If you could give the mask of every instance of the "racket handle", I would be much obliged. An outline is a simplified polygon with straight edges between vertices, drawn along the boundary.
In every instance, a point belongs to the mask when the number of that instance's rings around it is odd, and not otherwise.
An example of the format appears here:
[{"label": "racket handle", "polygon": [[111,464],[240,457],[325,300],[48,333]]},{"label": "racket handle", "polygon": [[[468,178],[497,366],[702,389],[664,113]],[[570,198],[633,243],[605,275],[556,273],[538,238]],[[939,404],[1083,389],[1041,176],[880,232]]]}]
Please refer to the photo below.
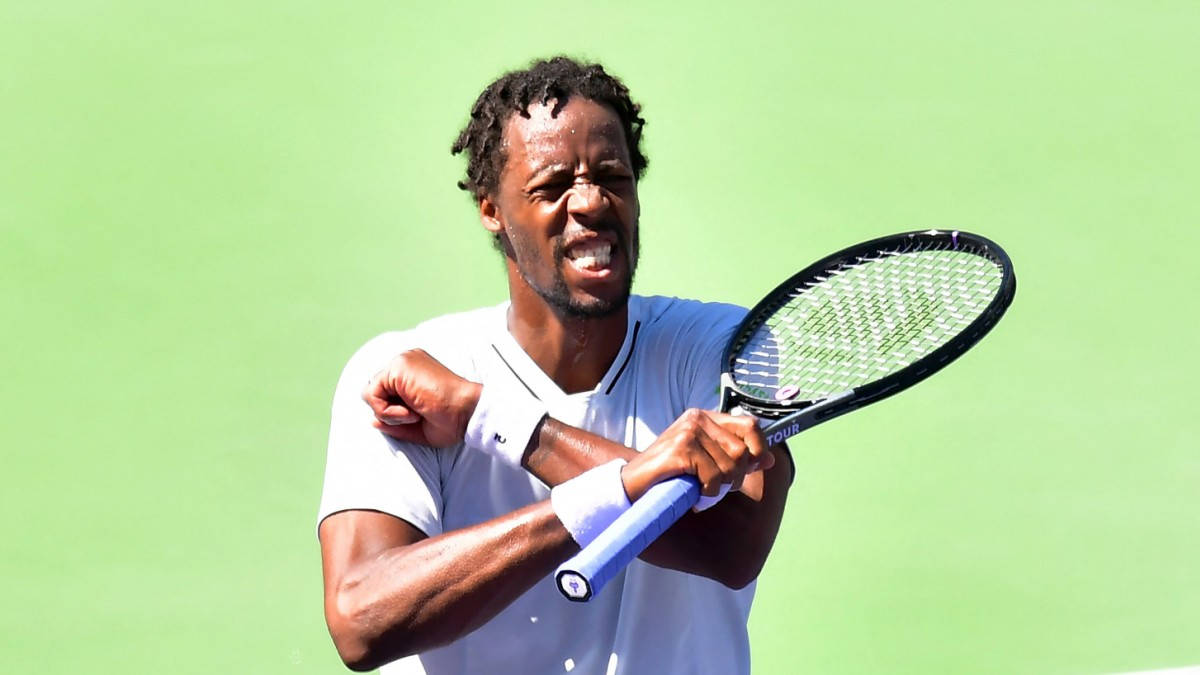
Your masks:
[{"label": "racket handle", "polygon": [[559,567],[555,575],[556,584],[565,597],[575,602],[585,602],[595,595],[649,545],[696,504],[700,496],[700,485],[694,476],[686,475],[669,479],[653,486],[626,511],[579,553]]},{"label": "racket handle", "polygon": [[[700,495],[699,482],[694,476],[684,475],[669,479],[653,486],[624,513],[581,551],[559,567],[555,574],[556,584],[564,596],[573,601],[585,602],[592,597],[661,534],[698,502]],[[851,389],[829,397],[807,408],[775,421],[762,430],[768,444],[778,444],[821,421],[831,414],[835,416],[850,409],[841,405],[850,400],[855,392]]]}]

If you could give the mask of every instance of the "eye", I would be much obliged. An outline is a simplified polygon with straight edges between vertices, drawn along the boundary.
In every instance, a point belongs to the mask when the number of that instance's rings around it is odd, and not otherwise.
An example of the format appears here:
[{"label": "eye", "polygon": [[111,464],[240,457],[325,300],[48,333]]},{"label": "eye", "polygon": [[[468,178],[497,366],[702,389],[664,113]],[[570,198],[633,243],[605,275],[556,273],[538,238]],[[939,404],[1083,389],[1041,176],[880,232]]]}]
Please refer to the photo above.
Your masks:
[{"label": "eye", "polygon": [[535,186],[530,192],[534,197],[551,201],[556,201],[572,186],[572,181],[566,178],[555,178],[546,181]]},{"label": "eye", "polygon": [[603,187],[611,191],[618,192],[627,190],[632,185],[633,181],[632,176],[624,173],[609,173],[603,175],[598,178],[598,183]]}]

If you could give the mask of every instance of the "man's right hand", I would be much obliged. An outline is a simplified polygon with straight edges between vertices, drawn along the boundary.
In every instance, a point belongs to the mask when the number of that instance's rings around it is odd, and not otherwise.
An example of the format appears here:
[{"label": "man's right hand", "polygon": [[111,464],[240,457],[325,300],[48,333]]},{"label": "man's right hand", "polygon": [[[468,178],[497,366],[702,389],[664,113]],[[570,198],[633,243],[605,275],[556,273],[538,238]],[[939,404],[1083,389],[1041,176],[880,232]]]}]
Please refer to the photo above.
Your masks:
[{"label": "man's right hand", "polygon": [[668,427],[645,451],[629,461],[622,471],[622,479],[630,501],[638,499],[654,484],[675,476],[686,474],[694,475],[700,482],[703,496],[717,496],[723,484],[730,485],[732,490],[739,490],[747,474],[774,466],[774,456],[768,449],[755,417],[749,416],[736,416],[718,412],[690,409]]},{"label": "man's right hand", "polygon": [[462,441],[469,420],[475,409],[482,386],[459,377],[423,350],[415,349],[397,355],[368,382],[361,396],[375,414],[374,427],[389,436],[404,441],[435,447],[445,447]]}]

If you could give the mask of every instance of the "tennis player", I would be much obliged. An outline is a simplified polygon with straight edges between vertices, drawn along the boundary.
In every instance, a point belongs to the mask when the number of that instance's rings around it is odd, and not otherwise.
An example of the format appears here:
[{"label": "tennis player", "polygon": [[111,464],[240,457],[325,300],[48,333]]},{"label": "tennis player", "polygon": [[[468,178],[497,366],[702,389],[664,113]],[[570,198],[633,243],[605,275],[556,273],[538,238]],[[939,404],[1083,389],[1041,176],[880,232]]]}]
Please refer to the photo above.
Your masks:
[{"label": "tennis player", "polygon": [[[640,145],[643,121],[625,86],[601,67],[557,57],[498,78],[481,93],[452,151],[468,155],[467,178],[459,185],[475,197],[481,222],[504,256],[511,299],[501,305],[433,319],[408,331],[383,334],[364,345],[346,365],[334,396],[325,483],[319,516],[327,624],[341,658],[351,669],[436,675],[451,673],[747,673],[751,667],[746,623],[758,574],[775,540],[793,470],[785,447],[767,447],[752,418],[714,413],[721,351],[745,312],[739,307],[672,298],[630,296],[638,254],[638,181],[647,166]],[[698,476],[706,509],[686,515],[588,604],[568,602],[558,592],[551,573],[656,482],[684,473]]]}]

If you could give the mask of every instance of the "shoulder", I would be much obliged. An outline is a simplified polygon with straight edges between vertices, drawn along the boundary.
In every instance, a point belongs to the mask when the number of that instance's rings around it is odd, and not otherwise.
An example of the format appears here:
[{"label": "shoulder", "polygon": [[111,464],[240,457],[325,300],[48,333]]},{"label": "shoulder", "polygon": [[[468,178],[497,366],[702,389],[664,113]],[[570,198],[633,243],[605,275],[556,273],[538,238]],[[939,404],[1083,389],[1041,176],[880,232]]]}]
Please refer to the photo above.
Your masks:
[{"label": "shoulder", "polygon": [[716,379],[721,353],[748,311],[733,304],[706,302],[670,297],[638,297],[631,309],[631,315],[639,322],[638,351],[640,360],[653,364],[656,372],[665,369],[691,381],[700,373],[706,378]]},{"label": "shoulder", "polygon": [[446,315],[427,320],[410,329],[386,332],[373,337],[356,350],[349,360],[343,374],[353,373],[355,377],[369,377],[386,365],[391,358],[402,352],[413,349],[422,349],[451,369],[462,374],[463,370],[468,370],[474,354],[480,344],[486,344],[486,337],[495,325],[501,325],[507,303]]},{"label": "shoulder", "polygon": [[709,302],[665,296],[635,296],[634,317],[647,330],[675,333],[692,328],[700,328],[705,332],[731,330],[739,324],[748,312],[745,308],[727,303]]},{"label": "shoulder", "polygon": [[477,335],[485,329],[490,329],[503,319],[509,303],[505,302],[496,305],[444,315],[421,322],[411,331],[425,338],[442,339],[459,339]]}]

